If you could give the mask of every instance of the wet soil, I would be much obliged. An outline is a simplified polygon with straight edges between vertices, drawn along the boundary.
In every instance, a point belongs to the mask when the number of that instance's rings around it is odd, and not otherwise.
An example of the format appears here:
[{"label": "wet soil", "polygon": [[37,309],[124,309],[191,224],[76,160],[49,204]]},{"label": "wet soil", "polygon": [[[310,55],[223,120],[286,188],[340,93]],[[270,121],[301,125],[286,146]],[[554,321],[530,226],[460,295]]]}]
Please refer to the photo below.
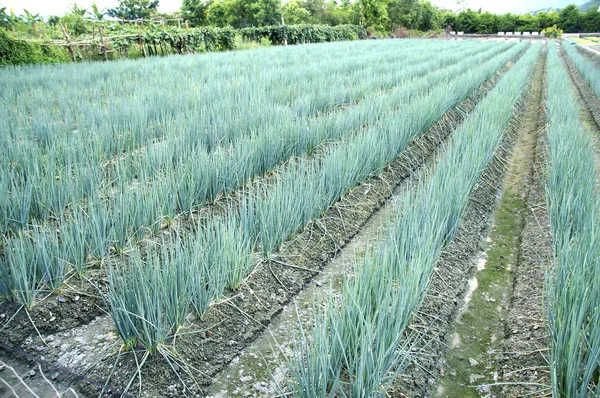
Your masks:
[{"label": "wet soil", "polygon": [[97,268],[88,270],[85,276],[85,280],[81,280],[74,276],[67,281],[60,294],[56,295],[50,292],[29,310],[27,310],[16,302],[6,302],[0,303],[0,343],[11,347],[18,346],[24,347],[32,342],[31,335],[45,335],[67,330],[75,326],[91,322],[94,318],[106,314],[106,309],[105,301],[101,293],[106,291],[107,285],[106,273],[103,269]]},{"label": "wet soil", "polygon": [[[530,235],[524,236],[527,217],[530,213],[530,195],[535,163],[538,158],[538,142],[543,124],[542,102],[545,88],[545,60],[543,57],[537,66],[523,118],[517,132],[517,140],[509,162],[493,223],[477,265],[476,273],[470,281],[470,287],[451,333],[447,337],[448,348],[443,376],[438,381],[433,395],[447,397],[509,396],[540,391],[538,386],[535,391],[517,385],[506,387],[500,383],[517,381],[513,371],[524,363],[518,356],[512,357],[504,351],[515,352],[520,347],[511,341],[524,336],[529,339],[528,328],[544,331],[542,312],[543,275],[538,279],[532,278],[527,246],[539,244]],[[539,321],[526,328],[518,322],[520,318],[525,313],[539,315]],[[538,361],[532,373],[537,375],[547,363]],[[533,380],[519,378],[518,382],[529,382]],[[510,336],[521,333],[517,338]]]},{"label": "wet soil", "polygon": [[28,397],[58,397],[60,393],[65,398],[77,397],[77,394],[70,388],[55,381],[56,377],[54,373],[45,373],[40,366],[34,363],[30,365],[26,363],[9,359],[0,360],[0,398]]},{"label": "wet soil", "polygon": [[[515,270],[515,278],[512,295],[508,307],[503,346],[502,382],[506,383],[499,396],[513,397],[520,396],[541,396],[547,394],[550,383],[548,370],[547,347],[549,346],[545,302],[545,271],[553,260],[553,252],[549,218],[546,209],[544,190],[546,179],[546,156],[548,149],[543,123],[537,139],[532,175],[527,180],[527,204],[523,214],[523,227],[521,248]],[[540,385],[526,383],[536,383]]]},{"label": "wet soil", "polygon": [[[390,393],[396,397],[419,396],[449,396],[453,397],[480,396],[490,392],[489,386],[479,390],[471,386],[481,385],[484,380],[497,381],[503,376],[497,358],[503,353],[497,343],[504,333],[501,320],[504,320],[502,300],[506,300],[502,285],[510,291],[511,279],[506,269],[515,256],[520,238],[507,230],[520,227],[519,213],[511,214],[515,207],[523,207],[524,200],[517,195],[506,195],[504,202],[499,199],[500,192],[509,187],[511,193],[518,192],[518,188],[503,180],[515,141],[519,136],[519,145],[527,141],[523,134],[535,134],[535,130],[527,121],[521,122],[527,114],[539,114],[540,88],[534,101],[536,89],[530,85],[515,110],[494,159],[487,168],[471,198],[457,236],[453,243],[444,250],[430,281],[429,291],[412,326],[413,330],[417,331],[424,337],[422,345],[416,349],[413,365],[397,378]],[[505,235],[506,241],[497,243],[498,249],[491,250],[492,241],[484,239],[495,232]],[[463,313],[465,300],[476,311]],[[495,213],[497,223],[507,223],[500,228],[496,223],[495,229],[491,227]],[[477,274],[478,278],[472,278],[478,269],[481,273]],[[534,80],[539,82],[541,77],[539,73]],[[543,278],[537,284],[543,286]]]},{"label": "wet soil", "polygon": [[421,174],[419,170],[397,188],[391,198],[377,211],[369,219],[357,234],[350,241],[310,282],[307,287],[298,294],[291,303],[283,307],[282,312],[272,320],[269,326],[252,344],[247,347],[222,371],[215,375],[214,381],[208,392],[209,396],[214,398],[225,397],[265,397],[277,395],[282,387],[282,382],[288,370],[287,358],[292,357],[300,323],[305,330],[310,330],[314,324],[315,307],[323,303],[326,297],[340,295],[344,278],[351,272],[366,252],[385,238],[384,233],[390,219],[396,215],[397,200],[417,174]]}]

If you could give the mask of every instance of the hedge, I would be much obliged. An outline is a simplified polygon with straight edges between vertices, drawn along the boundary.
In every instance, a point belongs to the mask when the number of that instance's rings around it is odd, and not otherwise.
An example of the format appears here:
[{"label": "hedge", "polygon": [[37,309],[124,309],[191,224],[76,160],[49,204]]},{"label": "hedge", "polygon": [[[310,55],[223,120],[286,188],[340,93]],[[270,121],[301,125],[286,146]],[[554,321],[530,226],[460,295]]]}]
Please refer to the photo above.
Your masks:
[{"label": "hedge", "polygon": [[141,43],[145,45],[150,51],[157,46],[164,46],[164,50],[179,54],[209,51],[220,51],[231,50],[235,48],[235,37],[236,31],[231,28],[218,28],[204,27],[189,29],[153,26],[138,33],[138,29],[132,27],[127,29],[120,30],[120,36],[111,42],[111,47],[122,49],[132,47]]},{"label": "hedge", "polygon": [[279,45],[283,44],[287,38],[287,44],[292,44],[315,43],[363,39],[368,35],[364,27],[356,25],[341,25],[337,26],[317,25],[279,25],[277,26],[253,27],[240,29],[240,34],[245,41],[259,41],[263,38],[267,38],[272,44]]},{"label": "hedge", "polygon": [[39,43],[11,38],[4,29],[0,29],[0,66],[40,63],[60,63],[69,61],[69,56],[64,48],[58,48],[54,46],[46,46]]},{"label": "hedge", "polygon": [[[204,27],[189,29],[153,26],[141,31],[134,27],[121,28],[116,32],[118,36],[111,40],[109,46],[128,54],[128,50],[142,45],[149,56],[170,53],[189,53],[211,51],[221,51],[235,49],[235,36],[239,33],[244,41],[259,41],[265,37],[274,45],[289,44],[315,43],[364,39],[367,35],[365,28],[357,25],[342,25],[338,26],[316,25],[281,25],[279,26],[253,27],[236,30],[230,27],[222,28]],[[70,62],[70,57],[65,47],[45,45],[40,42],[10,38],[8,33],[0,28],[0,66],[40,63],[47,63]],[[91,48],[100,48],[100,37],[90,39]]]}]

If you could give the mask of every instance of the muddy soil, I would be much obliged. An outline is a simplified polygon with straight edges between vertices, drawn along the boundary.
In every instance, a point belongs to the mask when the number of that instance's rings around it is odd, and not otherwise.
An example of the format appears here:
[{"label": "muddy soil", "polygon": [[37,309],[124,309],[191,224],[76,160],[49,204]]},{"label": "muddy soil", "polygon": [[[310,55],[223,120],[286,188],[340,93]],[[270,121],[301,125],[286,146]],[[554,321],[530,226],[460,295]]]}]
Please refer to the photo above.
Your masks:
[{"label": "muddy soil", "polygon": [[[98,316],[106,314],[104,299],[100,292],[105,292],[107,285],[106,272],[102,269],[90,269],[85,276],[85,280],[79,280],[75,276],[69,279],[59,295],[54,295],[48,291],[48,297],[42,300],[27,312],[20,304],[13,302],[6,302],[0,303],[0,343],[11,347],[18,346],[24,347],[31,343],[29,337],[39,333],[43,335],[55,333],[66,330],[78,325],[89,323]],[[35,323],[34,327],[31,320]]]},{"label": "muddy soil", "polygon": [[545,155],[548,151],[543,121],[537,139],[534,162],[532,172],[528,180],[527,206],[523,214],[523,227],[521,249],[515,271],[516,275],[505,326],[506,331],[503,346],[502,382],[510,383],[503,387],[502,396],[512,397],[525,395],[538,396],[548,393],[547,387],[525,383],[537,383],[550,386],[547,355],[549,341],[546,318],[545,295],[545,271],[553,260],[553,252],[549,218],[547,213],[544,192],[546,177],[546,160]]},{"label": "muddy soil", "polygon": [[0,398],[4,398],[55,397],[61,396],[67,398],[77,398],[78,394],[71,388],[57,381],[58,375],[57,371],[44,371],[42,367],[34,361],[28,363],[10,358],[3,358],[0,362]]},{"label": "muddy soil", "polygon": [[211,398],[232,397],[268,397],[278,395],[283,387],[283,381],[289,369],[285,359],[294,355],[294,343],[297,336],[300,324],[304,330],[310,330],[314,324],[315,306],[320,306],[327,297],[340,295],[343,281],[347,275],[353,271],[356,263],[360,262],[366,252],[385,239],[385,231],[390,221],[396,214],[398,201],[410,186],[416,176],[431,163],[427,162],[419,171],[412,173],[410,177],[397,187],[394,193],[379,210],[375,212],[345,247],[336,254],[334,259],[323,268],[322,272],[313,278],[305,289],[300,292],[289,305],[285,306],[280,314],[274,318],[266,330],[222,371],[216,375],[208,393]]},{"label": "muddy soil", "polygon": [[[540,394],[540,387],[530,388],[523,384],[516,384],[505,387],[500,383],[544,382],[539,376],[547,365],[541,358],[532,356],[524,360],[521,354],[522,341],[532,338],[530,329],[542,334],[538,344],[545,344],[542,300],[544,276],[538,273],[548,262],[531,264],[531,247],[539,247],[541,241],[530,233],[531,201],[540,199],[539,192],[533,190],[534,167],[539,160],[538,153],[541,147],[538,141],[543,134],[543,115],[542,102],[545,90],[545,60],[541,59],[535,74],[525,112],[517,134],[517,141],[510,159],[493,225],[484,245],[485,249],[477,265],[477,272],[470,282],[470,289],[447,341],[449,348],[446,354],[445,375],[439,379],[434,395],[448,397],[512,396],[529,393]],[[523,325],[521,319],[525,314],[539,317],[532,325]],[[514,374],[515,370],[523,368],[526,362],[531,370],[530,374]]]},{"label": "muddy soil", "polygon": [[[429,292],[420,309],[412,328],[424,336],[423,345],[416,351],[413,365],[399,376],[392,388],[392,394],[397,397],[418,396],[479,396],[490,391],[489,386],[479,391],[468,387],[488,379],[500,381],[499,364],[490,366],[490,359],[493,363],[502,351],[498,349],[490,351],[483,349],[498,341],[494,330],[498,324],[489,319],[502,311],[501,299],[496,303],[495,293],[503,297],[502,289],[497,289],[498,285],[510,283],[510,279],[494,270],[494,276],[501,278],[495,281],[479,279],[486,291],[477,291],[477,279],[473,277],[475,271],[489,267],[484,256],[485,238],[490,234],[494,213],[499,201],[499,195],[503,189],[503,178],[507,169],[506,164],[517,136],[521,137],[524,132],[533,133],[527,123],[520,122],[527,112],[532,113],[539,112],[539,97],[537,101],[538,108],[532,109],[533,90],[531,84],[524,96],[516,107],[510,124],[506,129],[502,144],[499,148],[494,159],[484,173],[477,188],[473,194],[455,241],[444,250],[430,282]],[[471,302],[479,310],[461,320],[464,302]],[[472,357],[483,348],[479,361]],[[443,380],[439,381],[436,389],[436,380],[445,377],[450,379],[447,383]],[[461,344],[469,345],[470,349],[461,351]],[[476,302],[484,302],[487,310]],[[489,322],[477,322],[477,317]],[[540,74],[534,81],[542,79]],[[498,334],[502,335],[503,331],[501,327]],[[474,337],[478,332],[483,335]],[[446,353],[452,354],[445,358]]]},{"label": "muddy soil", "polygon": [[[407,151],[379,173],[353,190],[320,219],[312,223],[292,241],[288,243],[275,261],[262,263],[252,274],[242,288],[220,303],[214,306],[204,320],[197,322],[194,328],[205,332],[178,336],[170,351],[175,358],[170,365],[158,355],[149,358],[144,365],[141,375],[144,396],[191,395],[205,394],[214,376],[236,357],[249,344],[254,341],[277,314],[360,229],[369,218],[390,196],[396,186],[427,160],[446,138],[452,129],[496,83],[506,67],[459,106],[450,112],[425,135],[411,144]],[[26,350],[56,361],[68,354],[83,361],[70,369],[76,373],[85,374],[88,380],[80,385],[83,392],[92,396],[98,395],[97,384],[110,378],[108,385],[122,391],[134,377],[130,391],[138,392],[138,376],[135,370],[141,354],[128,353],[99,358],[94,364],[83,360],[84,351],[93,351],[96,344],[104,350],[102,354],[115,354],[114,337],[106,337],[113,333],[112,326],[105,326],[102,330],[82,332],[89,340],[81,341],[82,336],[74,336],[68,330],[68,323],[61,323],[61,327],[38,329],[48,341],[71,341],[72,348],[50,343],[46,346],[29,347],[28,343],[37,338],[31,330],[10,328],[6,342],[17,342]],[[104,302],[100,306],[92,294],[73,296],[71,308],[82,306],[83,299],[91,297],[90,305],[93,309],[81,307],[84,318],[72,320],[71,327],[88,324],[103,312]],[[79,379],[65,373],[58,376],[66,381]],[[56,302],[66,307],[70,301],[57,298]],[[105,325],[108,318],[104,316],[94,321]],[[94,333],[100,333],[107,338],[95,338]],[[3,322],[13,317],[4,315]]]}]

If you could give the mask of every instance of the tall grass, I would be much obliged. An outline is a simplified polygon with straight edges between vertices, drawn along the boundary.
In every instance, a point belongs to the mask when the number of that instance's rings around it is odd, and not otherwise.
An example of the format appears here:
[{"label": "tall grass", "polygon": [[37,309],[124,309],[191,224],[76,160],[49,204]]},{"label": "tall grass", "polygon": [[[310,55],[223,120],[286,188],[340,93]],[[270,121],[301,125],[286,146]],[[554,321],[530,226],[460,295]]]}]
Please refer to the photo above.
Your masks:
[{"label": "tall grass", "polygon": [[[179,58],[177,62],[119,63],[122,76],[100,64],[92,68],[41,69],[48,82],[15,69],[5,73],[15,73],[14,83],[0,81],[10,105],[5,111],[13,128],[0,142],[14,145],[2,159],[1,180],[11,189],[11,201],[38,178],[53,188],[32,189],[39,198],[27,211],[19,210],[7,228],[28,226],[32,218],[42,224],[30,234],[8,232],[7,247],[15,247],[15,254],[5,255],[1,272],[0,293],[33,306],[36,291],[47,286],[56,291],[70,272],[84,273],[88,258],[103,259],[109,263],[109,311],[127,348],[140,345],[150,352],[157,352],[184,324],[191,312],[201,317],[226,288],[236,290],[254,265],[252,252],[257,249],[266,257],[275,255],[281,245],[368,176],[380,170],[439,119],[528,45],[419,41],[423,54],[413,56],[422,64],[404,64],[402,58],[415,51],[415,42],[389,42],[383,45],[363,43],[366,51],[337,64],[337,59],[352,47],[345,43],[326,54],[315,48],[294,47],[293,54],[276,50],[271,61],[262,59],[262,67],[251,64],[248,71],[230,61],[259,62],[254,55],[232,54],[228,57]],[[405,358],[387,347],[400,344],[395,332],[405,327],[396,295],[380,287],[372,291],[374,302],[387,303],[398,311],[392,319],[383,309],[361,314],[357,308],[351,319],[362,319],[361,334],[345,347],[344,358],[355,357],[380,339],[371,356],[347,368],[357,381],[357,395],[373,389],[386,374],[386,368]],[[201,221],[194,234],[140,254],[134,242],[157,231],[161,217],[173,218],[246,183],[292,157],[334,140],[338,141],[313,159],[301,158],[276,174],[274,183],[240,192],[241,202],[221,217]],[[52,89],[60,93],[35,118],[35,129],[23,115],[24,109],[35,109]],[[143,70],[173,91],[139,84]],[[89,90],[71,90],[64,81],[63,73],[72,73],[74,81],[89,84]],[[120,84],[131,90],[117,99],[111,89]],[[31,159],[39,159],[51,166],[46,174],[37,171],[46,169]],[[323,55],[318,62],[300,65],[316,55]],[[381,368],[366,380],[374,362]],[[29,269],[30,257],[43,266]],[[372,326],[374,321],[378,325],[390,324],[384,330]],[[393,281],[382,279],[382,286],[390,286]],[[349,282],[348,291],[361,289]],[[64,96],[60,90],[73,94],[73,98]],[[205,75],[198,72],[205,65]]]},{"label": "tall grass", "polygon": [[[396,374],[404,369],[410,361],[407,347],[412,342],[403,335],[426,291],[428,281],[442,250],[452,239],[457,230],[471,194],[474,190],[483,171],[494,155],[532,69],[540,54],[541,45],[537,44],[527,52],[454,132],[450,142],[431,175],[419,180],[415,189],[406,193],[381,245],[365,255],[363,263],[355,268],[354,275],[346,278],[340,298],[328,297],[325,311],[316,317],[317,322],[309,339],[304,332],[296,344],[299,348],[291,361],[291,380],[288,385],[294,396],[303,397],[325,396],[384,397]],[[316,394],[310,387],[316,380],[320,386]],[[314,372],[328,371],[320,376]]]},{"label": "tall grass", "polygon": [[593,143],[589,133],[585,131],[579,119],[579,107],[573,94],[567,72],[559,57],[555,42],[549,45],[548,66],[548,96],[547,101],[549,156],[546,196],[552,232],[555,261],[547,273],[548,319],[551,340],[550,351],[550,364],[553,395],[557,397],[577,397],[598,396],[600,392],[600,282],[600,231],[596,163]]},{"label": "tall grass", "polygon": [[[188,269],[188,280],[194,285],[189,288],[193,311],[201,317],[213,299],[221,295],[225,286],[235,289],[247,274],[253,264],[250,253],[257,242],[265,257],[273,256],[284,242],[289,239],[312,219],[317,218],[330,206],[349,190],[372,173],[377,172],[396,156],[414,139],[493,74],[512,57],[525,48],[524,44],[491,58],[467,74],[461,74],[422,94],[416,93],[409,104],[399,111],[382,118],[379,123],[370,125],[362,134],[356,135],[323,153],[322,157],[312,160],[300,160],[292,164],[282,173],[277,173],[275,183],[267,187],[249,190],[242,195],[241,204],[235,211],[229,210],[226,217],[207,221],[199,226],[196,236],[186,242],[181,252],[181,257],[195,260],[182,262]],[[395,351],[388,352],[380,345],[370,361],[396,363]],[[369,338],[378,338],[384,345],[393,340],[393,334],[385,335],[378,329],[369,330]],[[365,375],[368,370],[361,365],[352,371]],[[377,297],[374,302],[389,300],[395,300],[395,296]],[[110,283],[125,284],[126,280],[115,279]],[[375,311],[374,317],[386,317],[385,313]],[[376,382],[366,382],[365,389],[371,388]],[[358,345],[351,345],[352,350],[362,350]],[[116,322],[122,321],[119,317],[114,317]],[[366,345],[365,340],[356,343]],[[140,301],[141,305],[150,302]]]},{"label": "tall grass", "polygon": [[[379,87],[392,88],[389,92],[364,94],[361,102],[321,117],[296,122],[288,121],[293,127],[287,131],[285,120],[277,121],[275,129],[238,138],[239,145],[218,147],[207,153],[203,150],[187,152],[175,141],[175,148],[191,155],[184,162],[174,161],[180,156],[176,151],[161,157],[169,167],[156,171],[140,162],[135,176],[117,161],[115,165],[117,172],[132,176],[135,183],[123,186],[89,162],[101,161],[104,149],[85,148],[88,159],[77,159],[90,166],[76,170],[72,157],[77,155],[65,150],[71,141],[62,142],[56,149],[55,155],[70,163],[58,176],[49,168],[50,174],[41,179],[43,184],[64,184],[68,192],[79,192],[75,197],[59,190],[54,200],[54,188],[41,191],[33,186],[39,175],[25,172],[31,163],[34,170],[47,170],[34,163],[23,162],[29,150],[20,144],[8,156],[11,167],[5,169],[1,179],[10,189],[6,206],[11,212],[4,225],[6,230],[27,227],[32,214],[56,214],[60,231],[58,249],[41,255],[51,258],[62,267],[57,273],[73,270],[81,275],[85,271],[88,258],[101,259],[111,254],[122,254],[127,246],[159,230],[162,216],[170,221],[180,212],[189,211],[197,206],[245,183],[258,174],[268,171],[291,156],[300,154],[325,142],[349,135],[351,140],[377,130],[379,125],[392,127],[405,112],[405,104],[419,100],[422,106],[429,106],[442,91],[447,102],[436,114],[432,113],[428,120],[432,121],[471,90],[524,47],[510,44],[495,44],[489,47],[479,44],[468,44],[464,47],[446,43],[430,42],[427,46],[442,50],[433,57],[418,56],[423,65],[404,67],[390,75],[401,84],[371,78],[371,90]],[[290,171],[272,191],[279,193],[258,192],[256,198],[244,201],[255,206],[246,213],[254,216],[250,224],[240,216],[238,221],[245,235],[261,241],[264,253],[269,255],[298,230],[371,172],[382,166],[385,159],[374,159],[357,169],[357,162],[347,162],[355,156],[350,153],[330,160],[327,173],[310,167],[314,179],[303,179],[305,186],[310,187],[316,196],[300,207],[288,194],[299,190],[293,186],[298,171]],[[228,287],[235,289],[247,272],[248,265],[236,265],[228,275]],[[37,200],[35,206],[19,196],[27,186],[49,199],[48,206]],[[371,145],[375,155],[379,150],[377,139],[367,138],[353,144],[353,151],[359,151],[361,145]],[[467,78],[464,71],[480,63],[482,68],[478,79]],[[414,124],[402,126],[403,134],[422,130],[424,126]],[[148,185],[143,176],[156,173],[163,177]],[[356,170],[346,170],[336,179],[340,162]],[[397,146],[396,152],[386,149],[386,159],[395,156],[402,148]],[[47,219],[48,237],[55,227],[53,220]],[[418,112],[418,107],[412,103],[408,109],[411,118],[416,120],[410,112]],[[112,193],[105,195],[97,192],[99,184]],[[150,148],[169,148],[169,145],[156,144]],[[22,209],[15,205],[15,201],[30,207]],[[39,247],[50,247],[44,241],[39,241]],[[80,204],[74,199],[88,198]],[[81,132],[73,131],[76,140]],[[11,173],[20,178],[16,183]],[[133,153],[124,158],[139,156]],[[55,158],[52,164],[61,164]]]},{"label": "tall grass", "polygon": [[460,75],[420,95],[416,95],[399,111],[388,115],[375,124],[368,127],[364,132],[326,150],[322,158],[315,162],[300,161],[298,165],[290,168],[280,175],[273,187],[256,200],[256,213],[258,217],[256,232],[261,243],[263,255],[270,256],[286,240],[307,224],[311,219],[318,218],[320,214],[368,176],[380,170],[400,154],[410,142],[417,138],[446,113],[466,97],[487,79],[513,55],[525,47],[521,46],[514,49],[515,53],[510,52],[488,60],[470,73]]}]

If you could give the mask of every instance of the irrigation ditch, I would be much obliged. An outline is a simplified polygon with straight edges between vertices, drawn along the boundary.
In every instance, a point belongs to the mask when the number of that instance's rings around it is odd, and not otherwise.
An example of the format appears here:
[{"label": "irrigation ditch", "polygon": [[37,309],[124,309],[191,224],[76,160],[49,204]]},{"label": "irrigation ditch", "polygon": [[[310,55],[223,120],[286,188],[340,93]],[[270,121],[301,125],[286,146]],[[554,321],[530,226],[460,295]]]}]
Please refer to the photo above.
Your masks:
[{"label": "irrigation ditch", "polygon": [[[54,361],[92,380],[105,381],[117,390],[123,390],[134,379],[131,391],[137,391],[139,379],[143,383],[145,396],[162,396],[169,394],[204,394],[210,389],[214,378],[248,346],[254,342],[281,311],[339,252],[392,195],[396,187],[416,170],[431,161],[451,132],[486,94],[513,63],[515,59],[458,106],[447,114],[426,133],[412,143],[403,154],[378,174],[366,180],[325,213],[323,217],[313,222],[292,241],[287,243],[275,261],[263,262],[256,268],[239,291],[214,306],[196,328],[203,332],[178,335],[173,344],[173,353],[179,360],[169,366],[160,356],[149,357],[138,377],[138,357],[130,353],[115,354],[119,341],[105,313],[103,298],[98,294],[107,280],[101,269],[85,283],[70,282],[70,289],[38,313],[33,322],[46,343],[40,343],[30,328],[9,328],[5,343],[18,347],[40,359]],[[97,395],[96,385],[85,382],[80,386],[84,394]],[[78,379],[72,375],[59,374],[58,378]],[[1,323],[6,324],[8,319],[5,315]]]},{"label": "irrigation ditch", "polygon": [[[541,58],[532,77],[532,81],[514,117],[516,127],[507,134],[507,140],[514,139],[512,149],[506,149],[500,158],[508,160],[506,170],[496,177],[496,198],[490,197],[491,202],[486,215],[488,226],[481,226],[486,232],[479,236],[477,252],[465,263],[471,264],[467,289],[453,310],[453,324],[445,333],[445,345],[440,344],[438,367],[429,371],[436,378],[429,386],[428,394],[441,397],[518,396],[532,392],[539,393],[539,385],[534,392],[524,383],[545,381],[539,376],[547,365],[537,350],[545,346],[545,332],[542,299],[544,284],[544,267],[551,262],[552,251],[547,241],[549,231],[548,220],[539,219],[537,213],[544,208],[543,183],[545,164],[540,156],[543,142],[543,119],[542,104],[544,93],[545,57]],[[531,348],[532,343],[538,344],[537,348]]]},{"label": "irrigation ditch", "polygon": [[[497,264],[486,264],[491,258],[486,258],[485,247],[492,244],[489,238],[495,214],[502,208],[503,181],[506,177],[509,159],[521,143],[524,121],[531,107],[532,89],[530,85],[514,108],[513,115],[493,160],[483,174],[478,185],[471,198],[456,238],[442,253],[431,280],[427,295],[415,319],[413,328],[424,335],[422,347],[418,349],[413,365],[399,376],[393,387],[395,396],[438,396],[447,397],[478,396],[489,391],[489,387],[484,387],[479,391],[473,387],[485,384],[488,380],[499,381],[498,366],[491,364],[494,351],[488,352],[490,343],[496,343],[503,334],[502,328],[498,331],[499,312],[496,307],[502,308],[501,301],[494,297],[494,293],[503,299],[502,285],[508,288],[510,280],[505,273],[500,273]],[[493,285],[498,290],[492,293],[486,285]],[[486,269],[492,274],[482,277]],[[496,355],[502,351],[497,348]],[[536,68],[539,74],[540,64]],[[535,81],[541,78],[537,75]]]},{"label": "irrigation ditch", "polygon": [[538,91],[534,112],[526,123],[530,126],[530,141],[526,144],[531,146],[529,174],[522,176],[521,187],[526,196],[520,211],[522,227],[519,250],[516,257],[515,272],[511,296],[507,303],[504,340],[501,346],[502,381],[508,383],[500,390],[507,396],[529,395],[534,396],[546,394],[550,383],[547,348],[549,344],[548,330],[546,326],[547,309],[545,301],[546,291],[544,282],[547,269],[554,260],[550,223],[546,207],[545,193],[548,145],[545,129],[546,124],[544,103],[546,92],[546,71],[545,66],[540,80],[535,81]]}]

